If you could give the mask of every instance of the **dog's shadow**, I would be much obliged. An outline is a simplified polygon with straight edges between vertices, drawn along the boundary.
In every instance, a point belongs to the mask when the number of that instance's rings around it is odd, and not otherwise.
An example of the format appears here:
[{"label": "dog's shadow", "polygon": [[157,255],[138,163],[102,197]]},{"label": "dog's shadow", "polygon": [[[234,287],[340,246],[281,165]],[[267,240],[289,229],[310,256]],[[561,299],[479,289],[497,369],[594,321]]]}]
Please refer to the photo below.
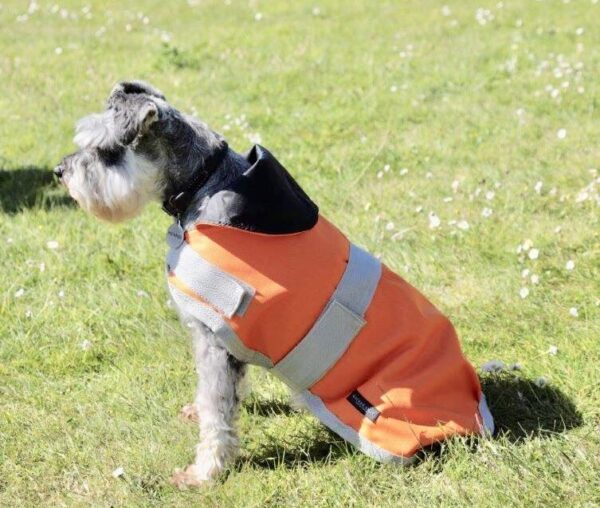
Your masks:
[{"label": "dog's shadow", "polygon": [[[517,375],[506,373],[484,376],[481,381],[483,391],[495,420],[496,436],[501,436],[517,446],[534,438],[551,439],[558,434],[583,425],[583,419],[573,402],[559,389],[550,385],[540,386],[533,381]],[[310,463],[333,463],[358,452],[335,434],[322,427],[301,439],[282,439],[268,436],[260,446],[252,451],[245,461],[256,467],[272,469],[283,466],[288,468],[301,466]],[[268,418],[277,415],[291,415],[295,410],[288,404],[282,401],[254,400],[245,405],[247,411],[255,416]],[[433,446],[429,451],[438,457],[445,452],[446,447]],[[428,449],[419,455],[424,457],[428,456]],[[476,448],[477,439],[473,443]]]},{"label": "dog's shadow", "polygon": [[36,208],[49,209],[57,207],[74,207],[75,203],[60,187],[51,170],[47,168],[24,167],[12,170],[0,169],[0,211],[10,215],[16,214],[25,209]]}]

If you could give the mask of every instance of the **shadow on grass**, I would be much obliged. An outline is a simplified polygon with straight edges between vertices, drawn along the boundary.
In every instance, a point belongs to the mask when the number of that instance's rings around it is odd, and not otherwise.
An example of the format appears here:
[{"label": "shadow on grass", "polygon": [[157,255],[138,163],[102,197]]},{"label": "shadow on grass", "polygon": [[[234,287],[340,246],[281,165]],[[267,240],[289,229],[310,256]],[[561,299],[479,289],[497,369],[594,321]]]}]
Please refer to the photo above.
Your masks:
[{"label": "shadow on grass", "polygon": [[[308,464],[334,462],[345,456],[355,453],[345,441],[324,426],[318,426],[317,435],[311,429],[310,436],[297,434],[281,436],[273,436],[266,434],[262,436],[260,445],[255,449],[250,451],[243,461],[259,468],[274,469],[283,465],[288,468],[301,467]],[[260,399],[254,398],[244,402],[244,408],[253,415],[264,418],[270,418],[278,416],[290,416],[299,412],[286,401],[273,399]]]},{"label": "shadow on grass", "polygon": [[517,443],[536,437],[545,437],[549,438],[556,434],[581,426],[583,422],[582,416],[573,403],[561,390],[550,385],[540,386],[528,379],[509,373],[500,373],[481,378],[482,388],[494,417],[496,426],[496,434],[504,436],[512,442]]},{"label": "shadow on grass", "polygon": [[[539,386],[533,381],[513,374],[503,373],[487,376],[481,379],[482,387],[495,420],[496,435],[502,436],[517,445],[533,438],[551,438],[559,433],[581,426],[584,422],[581,415],[571,400],[560,390],[550,385]],[[333,463],[340,459],[356,453],[351,446],[328,429],[321,427],[317,437],[311,436],[289,436],[282,439],[266,435],[260,446],[249,454],[246,461],[257,467],[272,469],[282,466],[291,468],[313,463]],[[253,400],[245,405],[247,411],[261,417],[272,417],[278,415],[290,415],[295,410],[285,402],[273,400]],[[443,460],[447,447],[439,444],[428,447],[418,454],[422,459],[432,455]],[[475,453],[478,439],[475,437],[467,441]]]},{"label": "shadow on grass", "polygon": [[25,209],[34,208],[50,209],[57,207],[74,207],[74,202],[59,185],[50,169],[44,168],[25,167],[12,170],[0,169],[0,211],[12,215],[16,214]]}]

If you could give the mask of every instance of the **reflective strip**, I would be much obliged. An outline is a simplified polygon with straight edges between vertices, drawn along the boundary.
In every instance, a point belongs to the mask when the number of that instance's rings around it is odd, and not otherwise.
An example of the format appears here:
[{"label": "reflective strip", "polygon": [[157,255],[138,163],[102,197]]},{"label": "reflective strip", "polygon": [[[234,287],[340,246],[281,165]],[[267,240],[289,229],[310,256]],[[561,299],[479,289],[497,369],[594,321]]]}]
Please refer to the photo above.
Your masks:
[{"label": "reflective strip", "polygon": [[487,403],[485,395],[482,392],[481,397],[479,404],[479,413],[484,422],[480,425],[481,434],[487,437],[492,437],[495,431],[495,425],[493,417]]},{"label": "reflective strip", "polygon": [[360,316],[364,315],[373,297],[381,275],[381,263],[369,253],[351,243],[347,267],[338,286],[332,296],[332,300],[336,300],[344,305],[349,309]]},{"label": "reflective strip", "polygon": [[321,399],[308,391],[305,391],[300,394],[300,398],[321,422],[339,436],[356,447],[363,453],[372,458],[380,462],[387,463],[397,463],[403,465],[411,464],[416,459],[416,455],[406,457],[393,454],[385,450],[369,441],[353,428],[344,423],[333,413],[327,408]]},{"label": "reflective strip", "polygon": [[207,327],[221,340],[228,351],[236,358],[241,361],[258,365],[267,368],[271,368],[273,364],[271,360],[260,352],[251,349],[246,346],[223,318],[216,312],[205,305],[190,297],[173,286],[169,285],[171,294],[179,310],[192,317],[198,320]]},{"label": "reflective strip", "polygon": [[365,321],[363,317],[373,297],[381,275],[381,265],[379,261],[358,247],[351,245],[347,267],[338,285],[325,309],[306,336],[273,368],[273,372],[296,391],[306,390],[317,382],[341,357],[364,325]]},{"label": "reflective strip", "polygon": [[205,260],[186,243],[179,248],[170,250],[167,256],[168,271],[172,272],[200,297],[220,311],[227,317],[231,318],[234,314],[243,315],[256,291],[251,286],[231,276]]}]

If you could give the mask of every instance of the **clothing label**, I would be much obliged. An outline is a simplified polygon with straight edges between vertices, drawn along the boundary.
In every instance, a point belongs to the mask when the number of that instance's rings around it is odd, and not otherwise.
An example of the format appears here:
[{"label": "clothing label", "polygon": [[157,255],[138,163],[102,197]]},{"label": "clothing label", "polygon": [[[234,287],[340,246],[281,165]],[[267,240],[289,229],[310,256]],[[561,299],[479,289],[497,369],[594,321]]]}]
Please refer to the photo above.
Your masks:
[{"label": "clothing label", "polygon": [[183,243],[184,239],[184,231],[182,227],[177,223],[173,223],[169,228],[167,232],[166,239],[169,246],[173,249],[177,249]]},{"label": "clothing label", "polygon": [[357,391],[355,389],[346,399],[361,413],[374,423],[380,415],[380,412],[367,400]]}]

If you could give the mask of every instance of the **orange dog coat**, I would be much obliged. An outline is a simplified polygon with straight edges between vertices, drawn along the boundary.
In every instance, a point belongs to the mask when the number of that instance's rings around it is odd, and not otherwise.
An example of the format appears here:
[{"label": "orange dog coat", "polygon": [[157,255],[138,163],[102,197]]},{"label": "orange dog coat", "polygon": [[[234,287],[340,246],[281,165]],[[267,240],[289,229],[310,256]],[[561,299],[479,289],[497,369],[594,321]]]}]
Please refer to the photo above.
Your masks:
[{"label": "orange dog coat", "polygon": [[[255,221],[258,227],[252,228],[253,205],[250,191],[224,189],[225,195],[205,209],[194,229],[183,232],[175,224],[170,230],[167,269],[171,294],[183,314],[200,320],[220,338],[229,352],[240,360],[266,367],[299,394],[309,408],[323,424],[370,456],[381,461],[408,461],[423,447],[455,435],[493,433],[493,421],[472,366],[463,357],[453,325],[421,293],[365,251],[355,246],[334,226],[318,214],[315,206],[267,150],[257,146],[247,155],[252,166],[246,174],[252,180],[252,173],[277,173],[283,196],[292,191],[299,206],[274,233],[272,222]],[[221,210],[238,191],[245,197],[244,205],[236,204],[234,213]],[[313,218],[307,224],[293,215],[299,210]]]}]

